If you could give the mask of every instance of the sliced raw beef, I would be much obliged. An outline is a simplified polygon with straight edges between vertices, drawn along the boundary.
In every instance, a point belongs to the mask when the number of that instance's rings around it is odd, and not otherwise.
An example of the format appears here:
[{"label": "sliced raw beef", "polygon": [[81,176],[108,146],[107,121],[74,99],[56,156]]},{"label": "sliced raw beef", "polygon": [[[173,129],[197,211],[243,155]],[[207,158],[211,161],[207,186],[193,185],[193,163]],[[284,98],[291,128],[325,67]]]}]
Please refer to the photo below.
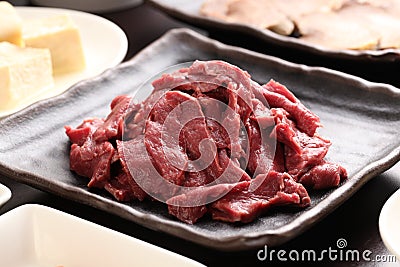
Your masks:
[{"label": "sliced raw beef", "polygon": [[308,187],[315,189],[325,189],[338,186],[347,176],[347,172],[344,168],[337,164],[323,161],[317,165],[313,166],[310,170],[300,177],[299,182]]},{"label": "sliced raw beef", "polygon": [[121,170],[116,176],[111,179],[106,183],[104,188],[115,197],[118,201],[122,201],[126,202],[131,200],[138,199],[142,201],[147,195],[137,184],[129,173],[125,172],[122,168]]},{"label": "sliced raw beef", "polygon": [[104,121],[103,119],[95,118],[91,119],[84,120],[84,122],[75,129],[69,126],[65,126],[66,133],[70,140],[73,144],[77,144],[78,146],[82,146],[87,140],[92,138],[92,134],[97,130],[97,128],[103,125]]},{"label": "sliced raw beef", "polygon": [[72,142],[70,153],[70,169],[76,172],[78,174],[90,178],[89,186],[102,188],[110,177],[110,170],[111,162],[114,156],[115,150],[111,143],[105,142],[97,143],[93,138],[93,134],[103,123],[102,119],[93,118],[95,119],[86,120],[79,126],[75,130],[68,126],[65,127],[67,134]]},{"label": "sliced raw beef", "polygon": [[222,61],[196,61],[190,66],[162,76],[152,83],[154,90],[146,100],[135,104],[130,96],[118,96],[112,101],[110,114],[104,119],[87,119],[75,129],[65,126],[66,132],[71,142],[70,159],[71,170],[90,179],[88,186],[103,188],[118,200],[123,202],[150,199],[167,203],[169,214],[186,223],[194,224],[208,213],[215,220],[247,223],[266,213],[272,207],[288,205],[300,208],[308,206],[311,200],[306,189],[323,189],[338,186],[348,175],[342,166],[327,161],[325,157],[331,144],[328,140],[315,133],[320,125],[319,118],[302,104],[286,87],[272,80],[263,86],[253,81],[248,73],[235,66]]},{"label": "sliced raw beef", "polygon": [[287,88],[271,79],[269,82],[261,87],[255,84],[253,87],[255,93],[260,100],[266,102],[267,105],[272,108],[282,108],[286,110],[294,119],[298,128],[303,131],[312,137],[320,126],[320,121],[318,117],[308,109],[296,98],[293,95]]},{"label": "sliced raw beef", "polygon": [[121,140],[122,136],[123,126],[125,115],[130,107],[137,110],[139,106],[138,105],[134,106],[130,105],[131,97],[125,96],[118,96],[111,102],[111,107],[112,111],[105,120],[103,124],[99,127],[93,135],[93,139],[98,142],[105,141],[116,138]]},{"label": "sliced raw beef", "polygon": [[72,144],[70,154],[70,169],[74,171],[78,174],[90,178],[89,187],[96,187],[100,188],[104,187],[105,183],[110,179],[110,168],[112,159],[114,155],[115,150],[110,142],[104,142],[97,144],[88,139],[82,146],[76,144]]},{"label": "sliced raw beef", "polygon": [[[213,219],[231,222],[240,222],[247,223],[252,221],[257,217],[264,213],[269,209],[274,206],[291,205],[300,207],[304,207],[310,204],[310,199],[307,192],[303,186],[297,183],[286,173],[279,173],[271,170],[268,174],[263,174],[258,176],[252,181],[238,183],[229,193],[212,204],[210,209]],[[255,190],[251,190],[252,184],[260,183]]]}]

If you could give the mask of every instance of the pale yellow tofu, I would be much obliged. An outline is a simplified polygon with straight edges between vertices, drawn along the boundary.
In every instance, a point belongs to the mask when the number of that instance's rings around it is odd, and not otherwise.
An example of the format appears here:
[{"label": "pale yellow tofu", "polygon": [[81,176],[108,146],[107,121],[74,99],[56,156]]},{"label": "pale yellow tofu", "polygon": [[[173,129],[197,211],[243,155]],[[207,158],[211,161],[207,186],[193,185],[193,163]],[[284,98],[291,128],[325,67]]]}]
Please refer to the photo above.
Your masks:
[{"label": "pale yellow tofu", "polygon": [[0,110],[12,108],[27,99],[43,91],[51,88],[54,83],[52,74],[51,57],[49,49],[26,48],[22,48],[7,42],[0,42]]},{"label": "pale yellow tofu", "polygon": [[50,49],[52,60],[54,74],[60,74],[83,70],[85,67],[85,59],[79,30],[72,20],[68,15],[62,15],[39,19],[24,21],[23,30],[23,38],[27,47],[46,48]]},{"label": "pale yellow tofu", "polygon": [[23,46],[22,31],[22,21],[13,6],[9,3],[4,1],[0,1],[0,42],[5,41],[15,44],[19,46]]}]

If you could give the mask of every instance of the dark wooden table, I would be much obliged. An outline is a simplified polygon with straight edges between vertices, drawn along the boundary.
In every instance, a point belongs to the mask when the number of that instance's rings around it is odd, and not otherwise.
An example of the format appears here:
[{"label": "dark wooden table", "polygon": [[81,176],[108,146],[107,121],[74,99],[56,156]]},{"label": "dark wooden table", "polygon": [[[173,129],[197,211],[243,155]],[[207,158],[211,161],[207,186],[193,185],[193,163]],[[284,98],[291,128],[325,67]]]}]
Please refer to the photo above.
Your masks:
[{"label": "dark wooden table", "polygon": [[[385,247],[380,237],[378,226],[378,220],[380,211],[387,198],[400,187],[400,163],[370,181],[354,195],[343,205],[309,230],[291,241],[275,249],[283,249],[287,251],[294,250],[300,251],[313,249],[319,251],[330,248],[336,248],[336,243],[339,238],[344,238],[347,242],[348,249],[355,249],[361,252],[368,249],[372,252],[371,259],[378,255],[390,255],[389,251]],[[269,266],[287,266],[305,262],[279,262],[276,257],[274,262],[257,260],[258,249],[238,252],[223,252],[203,247],[173,236],[151,230],[102,211],[43,192],[12,180],[12,177],[0,177],[0,181],[11,189],[13,194],[12,199],[0,209],[0,215],[25,203],[36,203],[55,208],[145,241],[167,249],[198,261],[208,266],[254,266],[258,265]],[[365,66],[365,64],[347,63],[323,60],[292,52],[286,51],[278,47],[267,46],[248,36],[227,34],[219,32],[207,32],[191,27],[223,42],[242,46],[286,59],[295,62],[311,65],[321,65],[358,75],[371,81],[384,82],[400,87],[399,63],[393,64],[377,64],[373,66]],[[129,59],[150,43],[158,38],[167,31],[173,28],[190,26],[170,18],[144,4],[137,7],[121,11],[101,15],[118,24],[127,34],[129,41],[129,50],[125,60]],[[399,263],[391,264],[383,262],[359,260],[361,262],[332,261],[328,259],[316,264],[330,266],[349,266],[353,265],[370,266],[399,266]],[[14,4],[30,4],[26,1],[18,0]]]}]

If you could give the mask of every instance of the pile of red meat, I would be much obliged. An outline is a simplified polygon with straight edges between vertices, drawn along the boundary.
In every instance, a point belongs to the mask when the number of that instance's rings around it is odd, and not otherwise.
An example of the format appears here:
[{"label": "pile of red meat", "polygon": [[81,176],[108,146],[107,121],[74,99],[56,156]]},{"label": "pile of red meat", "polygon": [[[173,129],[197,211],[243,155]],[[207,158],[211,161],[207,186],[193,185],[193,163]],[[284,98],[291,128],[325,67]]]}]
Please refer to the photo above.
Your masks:
[{"label": "pile of red meat", "polygon": [[[345,168],[324,159],[331,143],[317,134],[316,130],[320,125],[319,118],[309,110],[284,86],[272,80],[262,86],[252,80],[249,74],[237,67],[221,61],[196,61],[189,67],[163,76],[153,82],[154,91],[144,102],[133,104],[130,96],[117,96],[111,103],[111,112],[106,119],[93,118],[86,120],[76,128],[65,126],[66,132],[72,143],[70,153],[70,168],[79,175],[90,178],[89,187],[104,188],[120,201],[165,199],[170,213],[182,221],[193,224],[207,213],[214,219],[230,222],[250,222],[274,206],[288,205],[306,208],[310,203],[310,198],[306,189],[324,189],[338,186],[347,176]],[[208,152],[200,149],[205,140],[212,143],[207,165],[196,169],[201,163],[197,159]],[[158,175],[173,185],[185,188],[196,187],[196,190],[179,192],[152,178]],[[174,129],[180,129],[179,140],[166,145],[163,136],[169,136]],[[187,103],[189,108],[176,108]],[[264,140],[274,140],[273,146]],[[220,197],[213,199],[220,192],[225,192]],[[199,205],[187,205],[188,200]],[[166,126],[166,120],[173,122]],[[216,101],[225,105],[215,105]],[[219,179],[224,172],[224,179]]]}]

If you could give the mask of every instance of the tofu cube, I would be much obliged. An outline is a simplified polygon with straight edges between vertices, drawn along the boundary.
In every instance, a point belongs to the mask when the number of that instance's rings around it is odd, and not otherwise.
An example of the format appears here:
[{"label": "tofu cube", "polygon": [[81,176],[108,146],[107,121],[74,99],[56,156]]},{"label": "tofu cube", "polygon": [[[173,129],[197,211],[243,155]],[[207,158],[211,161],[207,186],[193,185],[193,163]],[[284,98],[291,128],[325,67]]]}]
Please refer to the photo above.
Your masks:
[{"label": "tofu cube", "polygon": [[13,6],[9,3],[5,1],[0,1],[0,42],[6,41],[14,44],[19,46],[23,46],[22,31],[22,21]]},{"label": "tofu cube", "polygon": [[39,93],[51,88],[54,84],[52,73],[51,58],[50,52],[48,49],[26,48],[22,48],[7,42],[0,42],[0,110],[11,108]]},{"label": "tofu cube", "polygon": [[62,74],[70,72],[79,71],[85,69],[85,59],[79,30],[72,20],[68,15],[62,15],[60,16],[56,16],[25,21],[23,27],[23,38],[27,47],[44,48],[50,49],[54,74]]}]

